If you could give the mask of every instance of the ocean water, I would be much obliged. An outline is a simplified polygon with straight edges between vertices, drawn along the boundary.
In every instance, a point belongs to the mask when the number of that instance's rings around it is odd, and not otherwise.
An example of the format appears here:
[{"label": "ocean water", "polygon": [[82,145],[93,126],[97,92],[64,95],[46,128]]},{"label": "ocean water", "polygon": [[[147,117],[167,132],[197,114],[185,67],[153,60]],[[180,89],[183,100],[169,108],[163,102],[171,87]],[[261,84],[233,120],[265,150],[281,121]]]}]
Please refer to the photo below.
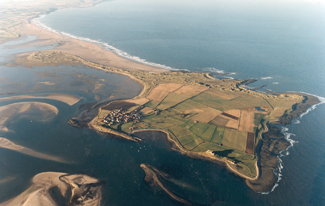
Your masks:
[{"label": "ocean water", "polygon": [[[105,182],[103,200],[103,205],[179,205],[158,188],[152,189],[143,181],[144,173],[140,167],[140,163],[147,163],[167,173],[184,184],[178,185],[169,185],[173,191],[197,205],[325,205],[325,131],[324,127],[325,119],[325,82],[325,4],[321,1],[279,1],[199,0],[183,1],[116,0],[102,3],[90,8],[59,10],[34,21],[38,24],[66,35],[97,43],[129,59],[169,69],[196,71],[226,72],[230,74],[221,77],[238,79],[253,78],[259,80],[250,86],[257,87],[264,85],[269,89],[279,92],[292,91],[304,92],[318,96],[322,102],[282,129],[292,146],[282,152],[277,171],[278,181],[271,192],[263,194],[252,192],[240,178],[236,177],[221,166],[200,160],[194,160],[170,150],[165,140],[157,133],[152,133],[140,143],[134,143],[103,137],[90,130],[80,130],[67,125],[65,121],[78,112],[77,105],[72,108],[56,102],[50,102],[65,112],[59,114],[50,125],[39,123],[24,128],[28,131],[32,129],[40,131],[40,135],[30,137],[23,130],[18,134],[11,134],[13,139],[20,137],[20,142],[25,145],[32,144],[25,139],[39,141],[46,135],[46,143],[59,142],[60,146],[52,148],[51,154],[60,154],[76,164],[71,165],[61,164],[33,158],[0,148],[1,164],[0,175],[16,174],[17,177],[5,193],[1,192],[0,202],[19,193],[28,187],[29,178],[41,171],[54,171],[74,173],[83,173],[97,177]],[[22,119],[13,123],[10,128],[22,128],[22,125],[30,125],[27,120]],[[45,146],[40,143],[32,149],[41,149]],[[82,94],[72,90],[71,94]],[[52,123],[58,124],[53,128]]]}]

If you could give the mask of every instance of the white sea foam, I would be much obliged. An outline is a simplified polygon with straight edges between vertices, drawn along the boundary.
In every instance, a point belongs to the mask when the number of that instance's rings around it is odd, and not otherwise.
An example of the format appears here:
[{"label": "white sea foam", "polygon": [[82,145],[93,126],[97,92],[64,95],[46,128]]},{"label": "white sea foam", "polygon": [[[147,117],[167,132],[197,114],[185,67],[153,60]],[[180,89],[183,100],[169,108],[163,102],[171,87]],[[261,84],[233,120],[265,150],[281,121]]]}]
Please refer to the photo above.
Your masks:
[{"label": "white sea foam", "polygon": [[232,77],[228,76],[224,76],[225,79],[235,79]]},{"label": "white sea foam", "polygon": [[165,69],[176,71],[181,69],[179,69],[173,68],[168,66],[156,63],[150,62],[145,59],[143,59],[139,57],[128,54],[128,53],[118,49],[115,47],[99,40],[94,40],[89,38],[76,36],[65,32],[61,32],[53,29],[47,26],[40,21],[45,15],[43,15],[38,18],[32,20],[32,22],[38,26],[47,30],[51,32],[65,36],[76,39],[84,41],[93,43],[101,46],[107,50],[113,51],[113,52],[117,54],[117,55],[130,60],[143,64],[160,68]]},{"label": "white sea foam", "polygon": [[206,71],[214,73],[224,73],[224,71],[213,67],[206,67],[208,68],[203,68],[203,71]]},{"label": "white sea foam", "polygon": [[279,82],[274,82],[271,84],[279,84]]},{"label": "white sea foam", "polygon": [[[222,74],[226,73],[228,75],[234,75],[237,73],[235,72],[229,72],[231,73],[226,72],[223,70],[218,69],[214,67],[208,67],[201,69],[201,70],[213,73],[217,73]],[[227,78],[233,79],[232,77],[224,77]]]},{"label": "white sea foam", "polygon": [[322,97],[315,95],[303,92],[299,92],[302,93],[303,93],[317,97],[320,102],[319,103],[314,105],[309,108],[303,113],[300,115],[300,119],[303,119],[301,118],[310,112],[316,109],[318,105],[324,104],[325,102],[325,98],[323,97]]},{"label": "white sea foam", "polygon": [[273,77],[261,77],[262,80],[273,79]]},{"label": "white sea foam", "polygon": [[[298,143],[299,142],[292,139],[291,140],[291,136],[295,136],[295,134],[287,132],[290,130],[286,127],[282,127],[282,128],[281,132],[284,134],[284,138],[291,144],[286,148],[286,150],[281,151],[278,157],[279,159],[278,165],[276,169],[273,171],[274,173],[277,177],[277,181],[273,187],[270,192],[273,192],[274,190],[279,184],[278,184],[282,178],[280,177],[282,176],[281,172],[283,168],[282,158],[281,160],[281,158],[290,154],[289,149],[294,146],[294,144]],[[325,98],[315,95],[312,96],[314,96],[318,98],[320,102],[321,103],[316,104],[309,108],[308,109],[307,111],[300,115],[300,119],[311,111],[317,108],[318,105],[323,104],[325,103]],[[295,119],[291,122],[294,124],[299,124],[300,122],[300,120],[299,119]],[[261,193],[264,194],[269,194],[269,192],[265,193]],[[313,95],[311,94],[306,93],[304,94]],[[299,93],[303,93],[305,92],[301,92]]]},{"label": "white sea foam", "polygon": [[296,124],[300,124],[300,120],[296,119],[295,119],[291,121],[293,122],[291,123]]},{"label": "white sea foam", "polygon": [[269,194],[269,193],[274,191],[276,187],[280,186],[279,185],[279,183],[282,179],[282,173],[281,173],[284,167],[283,162],[281,158],[290,154],[289,149],[294,146],[295,143],[297,143],[299,142],[292,139],[291,140],[291,136],[295,136],[295,134],[287,132],[290,130],[286,127],[282,127],[281,132],[282,133],[284,134],[284,137],[290,145],[284,150],[281,151],[278,156],[277,156],[279,160],[277,166],[277,167],[273,172],[277,178],[277,180],[276,182],[270,191],[261,193],[262,194]]}]

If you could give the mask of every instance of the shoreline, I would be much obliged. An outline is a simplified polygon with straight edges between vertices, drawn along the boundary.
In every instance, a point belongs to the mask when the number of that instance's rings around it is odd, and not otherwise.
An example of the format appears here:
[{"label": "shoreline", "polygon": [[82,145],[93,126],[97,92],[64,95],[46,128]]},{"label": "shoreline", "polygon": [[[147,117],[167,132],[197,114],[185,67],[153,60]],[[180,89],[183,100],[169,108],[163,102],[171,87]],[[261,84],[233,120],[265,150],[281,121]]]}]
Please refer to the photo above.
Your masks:
[{"label": "shoreline", "polygon": [[34,23],[27,23],[22,25],[18,26],[18,30],[20,34],[20,39],[28,35],[37,37],[37,40],[27,43],[27,45],[53,45],[58,44],[53,49],[45,50],[46,51],[53,51],[62,52],[79,57],[87,61],[96,63],[105,66],[119,68],[125,70],[139,70],[149,72],[159,73],[164,72],[170,72],[171,70],[164,69],[136,62],[119,56],[115,53],[102,47],[101,46],[91,42],[84,41],[59,34],[45,29],[39,26]]},{"label": "shoreline", "polygon": [[[54,48],[46,51],[54,51],[66,53],[75,56],[84,60],[83,64],[95,68],[105,71],[108,71],[100,66],[89,65],[92,63],[105,66],[119,68],[123,70],[139,70],[149,72],[171,72],[171,71],[154,67],[139,63],[133,61],[119,56],[112,51],[107,50],[98,45],[93,43],[80,40],[54,33],[38,26],[33,23],[29,23],[20,26],[22,36],[28,35],[37,36],[37,40],[30,43],[33,44],[51,44],[55,43],[60,44]],[[254,178],[250,178],[231,168],[228,162],[212,157],[207,154],[199,154],[201,153],[193,154],[188,151],[183,150],[176,141],[170,138],[168,133],[162,130],[150,130],[153,131],[159,131],[164,132],[167,136],[167,140],[170,141],[171,140],[174,145],[181,153],[189,156],[195,158],[206,159],[214,161],[221,162],[225,163],[228,169],[229,169],[235,174],[243,178],[253,181],[259,179],[260,174],[259,173],[260,169],[256,163],[257,171],[257,176]],[[129,76],[132,79],[140,83],[143,87],[141,93],[132,99],[135,99],[142,95],[147,89],[146,84],[137,79],[130,74],[124,73],[120,73],[116,71],[115,73],[117,73]],[[263,134],[268,133],[267,129]],[[139,132],[142,130],[134,131],[135,132]]]},{"label": "shoreline", "polygon": [[140,130],[136,130],[131,132],[131,134],[143,132],[151,132],[149,131],[156,132],[161,132],[165,134],[166,135],[166,139],[169,144],[171,149],[189,157],[194,159],[198,159],[205,160],[216,163],[220,165],[226,165],[226,168],[232,172],[236,175],[242,178],[250,180],[257,180],[259,176],[259,172],[257,164],[255,164],[255,165],[257,169],[257,173],[256,177],[252,178],[245,175],[241,173],[235,169],[231,167],[229,161],[225,159],[220,159],[211,154],[207,152],[199,152],[201,153],[195,152],[187,151],[182,148],[177,141],[171,138],[169,134],[165,131],[160,129],[142,129]]}]

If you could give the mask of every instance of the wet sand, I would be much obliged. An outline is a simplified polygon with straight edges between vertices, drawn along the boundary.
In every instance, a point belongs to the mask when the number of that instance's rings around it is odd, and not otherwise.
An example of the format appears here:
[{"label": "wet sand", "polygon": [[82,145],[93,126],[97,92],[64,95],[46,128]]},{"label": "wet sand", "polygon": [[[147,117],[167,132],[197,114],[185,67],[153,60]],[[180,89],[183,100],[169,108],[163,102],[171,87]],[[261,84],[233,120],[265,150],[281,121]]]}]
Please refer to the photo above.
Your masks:
[{"label": "wet sand", "polygon": [[48,99],[60,101],[65,103],[71,106],[75,104],[80,101],[81,97],[65,94],[53,93],[54,94],[40,95],[21,95],[8,97],[4,97],[0,98],[0,101],[19,100],[24,99]]},{"label": "wet sand", "polygon": [[168,189],[160,180],[159,176],[166,176],[166,175],[155,168],[147,164],[141,164],[140,167],[142,168],[146,175],[144,180],[150,184],[150,186],[157,186],[161,188],[164,191],[173,199],[184,204],[188,205],[192,205],[190,202],[178,196]]},{"label": "wet sand", "polygon": [[[0,131],[7,132],[11,131],[6,127],[7,123],[18,117],[22,116],[29,117],[34,120],[36,118],[32,113],[37,113],[36,121],[47,121],[51,119],[58,114],[58,109],[54,106],[46,103],[36,102],[18,102],[20,103],[15,103],[3,106],[0,107]],[[58,157],[53,156],[41,153],[25,147],[14,143],[7,139],[0,136],[0,147],[22,153],[31,156],[39,158],[58,162],[63,163],[67,163],[66,161]]]},{"label": "wet sand", "polygon": [[[67,37],[62,37],[61,35],[50,32],[33,24],[25,24],[20,29],[22,35],[34,35],[38,37],[38,41],[34,42],[38,44],[49,44],[60,43],[54,50],[64,52],[78,56],[88,61],[98,63],[106,66],[110,66],[125,69],[136,69],[151,72],[167,72],[165,70],[137,63],[120,57],[111,51],[108,51],[99,46],[89,42],[85,42]],[[268,188],[274,184],[275,180],[271,173],[276,167],[278,159],[272,158],[270,159],[268,155],[263,155],[262,150],[260,155],[261,161],[260,165],[262,174],[259,176],[259,182],[255,182],[256,178],[249,178],[241,176],[246,179],[249,186],[256,191],[267,191]],[[183,153],[195,158],[205,159],[223,163],[223,161],[217,160],[207,153],[208,154],[190,154],[186,151],[182,151],[174,140],[173,145]],[[281,123],[286,124],[290,123],[292,119],[300,113],[301,112],[288,116],[282,118]],[[266,145],[271,145],[275,143],[272,138],[263,138],[262,147]],[[297,108],[301,111],[305,111],[309,106],[303,104],[303,108]],[[233,169],[230,164],[226,162],[229,169],[236,173]],[[269,171],[263,170],[263,166],[271,168]],[[286,149],[285,142],[283,142],[281,149]],[[270,164],[263,165],[263,160],[268,161]],[[284,140],[284,138],[280,138],[279,142]],[[263,179],[267,175],[268,179]],[[173,140],[169,138],[167,140]],[[265,148],[269,150],[271,148]],[[237,175],[241,175],[238,172]]]},{"label": "wet sand", "polygon": [[35,157],[52,161],[63,163],[67,163],[66,161],[61,158],[49,155],[34,151],[35,150],[30,149],[14,143],[9,140],[5,138],[0,137],[0,147],[18,152],[31,156]]},{"label": "wet sand", "polygon": [[101,184],[97,179],[90,177],[86,175],[79,174],[75,175],[70,175],[66,173],[52,172],[43,172],[45,173],[40,173],[34,176],[32,180],[32,185],[26,190],[22,193],[16,197],[1,204],[0,206],[15,206],[19,205],[26,206],[41,206],[76,205],[95,206],[99,205],[101,198],[102,191]]},{"label": "wet sand", "polygon": [[[30,114],[26,114],[25,116],[28,117],[28,115],[31,119],[35,119],[38,121],[47,121],[51,119],[58,114],[58,109],[54,106],[46,103],[38,102],[18,102],[20,103],[15,103],[3,106],[0,107],[0,131],[4,131],[8,132],[9,131],[7,127],[6,128],[6,123],[11,120],[11,118],[17,114],[22,115],[20,114],[31,112]],[[39,114],[37,116],[31,115],[32,112]]]}]

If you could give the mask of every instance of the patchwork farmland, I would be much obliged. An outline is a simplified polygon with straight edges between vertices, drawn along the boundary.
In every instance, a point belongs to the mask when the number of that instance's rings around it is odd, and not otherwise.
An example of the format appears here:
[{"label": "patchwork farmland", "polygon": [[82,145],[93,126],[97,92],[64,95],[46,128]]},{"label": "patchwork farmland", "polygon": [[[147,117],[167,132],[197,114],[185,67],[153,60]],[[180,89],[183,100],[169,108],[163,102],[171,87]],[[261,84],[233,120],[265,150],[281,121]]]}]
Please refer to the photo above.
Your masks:
[{"label": "patchwork farmland", "polygon": [[191,152],[211,152],[220,159],[225,158],[235,164],[241,166],[236,169],[252,177],[256,175],[256,170],[255,165],[256,161],[255,154],[255,149],[262,126],[262,120],[266,118],[278,117],[280,113],[284,112],[285,108],[272,107],[268,101],[256,95],[247,94],[243,95],[242,92],[226,92],[214,89],[204,86],[198,86],[170,83],[164,83],[155,87],[143,97],[138,99],[118,101],[118,105],[128,105],[127,113],[140,115],[142,119],[127,123],[120,122],[107,124],[103,124],[103,114],[107,114],[117,108],[116,103],[112,102],[111,105],[102,108],[101,113],[98,117],[97,124],[128,134],[134,131],[149,129],[155,129],[162,130],[169,133],[170,138],[176,141],[183,150]]}]

